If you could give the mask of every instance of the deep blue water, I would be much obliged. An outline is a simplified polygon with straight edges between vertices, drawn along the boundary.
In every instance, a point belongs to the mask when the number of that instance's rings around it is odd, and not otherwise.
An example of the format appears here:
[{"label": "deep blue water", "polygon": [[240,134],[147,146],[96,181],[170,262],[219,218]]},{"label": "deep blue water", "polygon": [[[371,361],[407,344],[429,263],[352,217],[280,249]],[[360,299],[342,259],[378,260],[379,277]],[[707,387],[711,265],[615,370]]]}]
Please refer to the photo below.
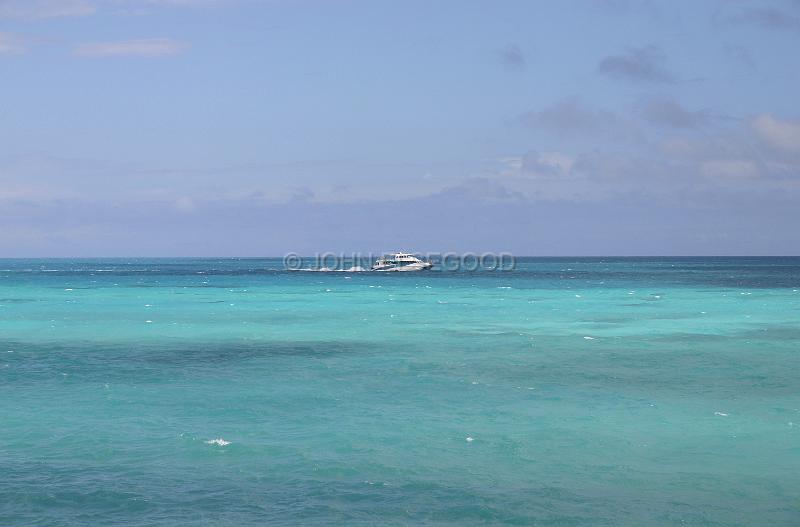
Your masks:
[{"label": "deep blue water", "polygon": [[800,257],[775,258],[523,258],[511,272],[341,273],[286,272],[280,259],[166,259],[0,260],[0,525],[553,525],[647,525],[792,526],[800,524]]}]

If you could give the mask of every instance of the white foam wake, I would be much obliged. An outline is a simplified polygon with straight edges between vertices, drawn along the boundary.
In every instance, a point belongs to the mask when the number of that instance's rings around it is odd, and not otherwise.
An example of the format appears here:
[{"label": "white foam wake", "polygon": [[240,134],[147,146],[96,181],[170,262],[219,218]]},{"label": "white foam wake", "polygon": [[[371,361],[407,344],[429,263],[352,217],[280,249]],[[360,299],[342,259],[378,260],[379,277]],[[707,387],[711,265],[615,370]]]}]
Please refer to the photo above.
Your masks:
[{"label": "white foam wake", "polygon": [[345,273],[354,272],[365,272],[369,270],[359,266],[354,266],[344,269],[335,269],[326,267],[318,268],[310,268],[292,269],[296,271],[307,272],[347,272]]}]

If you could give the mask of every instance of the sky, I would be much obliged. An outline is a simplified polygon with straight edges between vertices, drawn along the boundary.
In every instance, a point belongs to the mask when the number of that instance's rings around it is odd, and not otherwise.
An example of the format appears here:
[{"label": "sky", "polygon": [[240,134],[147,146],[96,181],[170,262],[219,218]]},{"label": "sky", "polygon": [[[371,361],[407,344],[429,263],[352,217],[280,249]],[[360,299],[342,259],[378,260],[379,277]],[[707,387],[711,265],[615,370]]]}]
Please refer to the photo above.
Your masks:
[{"label": "sky", "polygon": [[120,0],[0,0],[0,257],[191,256],[279,256],[286,253],[410,251],[507,251],[519,255],[800,255],[800,0],[724,1],[582,1]]}]

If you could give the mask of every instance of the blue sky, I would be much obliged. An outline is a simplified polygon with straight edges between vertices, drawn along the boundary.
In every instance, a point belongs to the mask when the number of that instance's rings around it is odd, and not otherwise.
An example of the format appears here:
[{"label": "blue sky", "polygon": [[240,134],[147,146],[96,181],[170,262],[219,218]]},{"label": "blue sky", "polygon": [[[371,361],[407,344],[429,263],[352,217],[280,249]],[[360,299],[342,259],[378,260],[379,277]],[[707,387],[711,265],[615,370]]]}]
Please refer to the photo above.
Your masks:
[{"label": "blue sky", "polygon": [[411,250],[426,251],[511,251],[519,255],[670,254],[800,254],[800,113],[800,1],[627,2],[623,0],[571,2],[434,2],[231,0],[0,0],[0,245],[0,256],[281,255],[286,252]]}]

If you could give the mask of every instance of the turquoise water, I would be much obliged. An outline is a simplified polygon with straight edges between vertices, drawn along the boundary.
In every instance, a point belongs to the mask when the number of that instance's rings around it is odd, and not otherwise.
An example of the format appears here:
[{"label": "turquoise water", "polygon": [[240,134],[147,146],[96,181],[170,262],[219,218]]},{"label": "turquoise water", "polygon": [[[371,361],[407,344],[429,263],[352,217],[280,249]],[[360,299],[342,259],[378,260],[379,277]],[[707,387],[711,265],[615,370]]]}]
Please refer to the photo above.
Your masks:
[{"label": "turquoise water", "polygon": [[0,525],[621,525],[798,525],[800,521],[800,258],[566,259],[522,259],[513,272],[341,273],[284,272],[278,259],[0,260]]}]

